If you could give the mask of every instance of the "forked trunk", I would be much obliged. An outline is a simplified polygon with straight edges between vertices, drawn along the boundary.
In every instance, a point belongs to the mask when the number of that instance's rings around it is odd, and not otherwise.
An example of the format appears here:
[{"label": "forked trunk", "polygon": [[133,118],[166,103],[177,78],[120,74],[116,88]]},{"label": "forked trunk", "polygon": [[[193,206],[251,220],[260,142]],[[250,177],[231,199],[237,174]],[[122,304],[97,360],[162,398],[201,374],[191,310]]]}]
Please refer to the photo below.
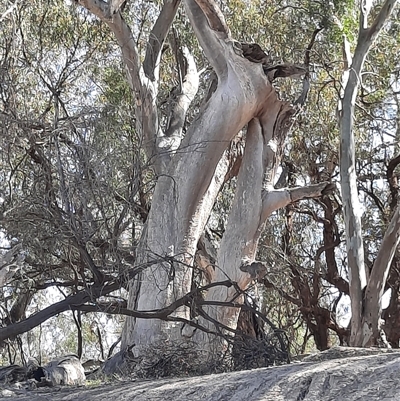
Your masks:
[{"label": "forked trunk", "polygon": [[[153,198],[151,209],[138,253],[138,265],[159,258],[165,258],[165,262],[157,263],[142,272],[139,280],[133,282],[130,294],[129,308],[148,310],[164,307],[188,293],[191,289],[192,281],[192,269],[196,248],[228,169],[228,159],[222,155],[238,131],[258,112],[258,98],[277,97],[259,65],[254,66],[246,60],[239,58],[233,62],[228,76],[213,95],[203,113],[191,127],[171,163],[168,173],[159,177]],[[147,345],[159,340],[180,340],[182,325],[169,322],[129,318],[124,330],[123,347],[133,344],[137,346]],[[237,226],[250,227],[249,236],[244,242],[251,242],[258,225],[256,220],[247,220],[254,204],[248,204],[246,214],[243,219],[234,223],[232,228],[227,228],[226,238],[236,238]],[[260,165],[253,166],[253,175],[258,181],[251,191],[258,191],[258,207],[261,208],[262,156],[263,148],[262,143],[255,159]],[[242,248],[247,246],[242,242],[236,246],[236,252],[229,251],[234,255],[234,264],[227,274],[231,274],[241,265],[242,255],[249,252]],[[181,308],[174,315],[190,320],[189,308]],[[245,88],[240,84],[247,79],[247,84]]]}]

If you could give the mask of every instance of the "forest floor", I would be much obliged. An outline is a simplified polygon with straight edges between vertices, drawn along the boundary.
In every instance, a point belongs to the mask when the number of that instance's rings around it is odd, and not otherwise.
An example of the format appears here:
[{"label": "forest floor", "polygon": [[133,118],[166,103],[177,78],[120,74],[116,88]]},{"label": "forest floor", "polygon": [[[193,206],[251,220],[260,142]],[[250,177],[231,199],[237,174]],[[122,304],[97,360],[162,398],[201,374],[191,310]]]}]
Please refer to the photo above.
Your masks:
[{"label": "forest floor", "polygon": [[115,399],[119,401],[133,400],[137,401],[168,400],[178,401],[189,400],[193,401],[200,400],[214,401],[231,400],[242,401],[246,400],[263,401],[346,401],[377,400],[381,401],[400,400],[400,351],[394,350],[335,347],[327,351],[309,356],[302,361],[281,366],[187,378],[174,378],[155,380],[122,380],[81,387],[65,387],[43,388],[33,390],[0,387],[0,398],[23,401],[107,401]]}]

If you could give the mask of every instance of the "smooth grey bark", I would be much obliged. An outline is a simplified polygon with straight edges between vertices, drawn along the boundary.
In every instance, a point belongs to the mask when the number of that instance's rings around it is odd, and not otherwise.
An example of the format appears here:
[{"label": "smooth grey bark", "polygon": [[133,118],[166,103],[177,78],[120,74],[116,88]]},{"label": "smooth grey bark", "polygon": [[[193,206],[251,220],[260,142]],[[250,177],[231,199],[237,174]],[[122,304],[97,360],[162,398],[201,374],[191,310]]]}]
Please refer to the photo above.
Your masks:
[{"label": "smooth grey bark", "polygon": [[[258,243],[266,222],[273,212],[291,203],[302,199],[318,197],[334,188],[329,183],[321,183],[302,188],[292,188],[274,189],[273,185],[276,171],[280,163],[280,156],[285,138],[291,126],[290,120],[294,112],[290,105],[275,99],[276,105],[269,104],[263,116],[251,120],[248,125],[245,150],[241,167],[239,172],[235,197],[217,257],[217,266],[215,270],[214,281],[222,281],[228,277],[244,290],[254,278],[250,273],[242,270],[241,266],[249,264],[255,260]],[[210,306],[204,310],[211,317],[229,328],[235,329],[240,307],[222,307]],[[208,291],[206,300],[212,302],[228,302],[237,299],[238,295],[235,287],[213,287]],[[283,127],[274,123],[283,117],[286,123]],[[215,351],[212,344],[211,351]],[[197,337],[204,336],[198,333]]]},{"label": "smooth grey bark", "polygon": [[[149,40],[149,46],[158,56],[146,58],[142,69],[131,31],[118,11],[109,16],[108,4],[102,1],[79,0],[82,4],[107,23],[117,38],[127,67],[130,84],[136,95],[138,129],[142,134],[148,159],[155,160],[154,170],[158,176],[151,207],[137,252],[137,265],[152,265],[141,273],[140,277],[131,281],[128,305],[129,310],[151,311],[165,307],[188,293],[192,284],[192,269],[197,245],[230,165],[226,150],[232,140],[245,125],[249,124],[246,142],[246,155],[240,169],[236,196],[218,258],[219,267],[213,281],[228,277],[238,282],[242,289],[250,283],[250,276],[239,269],[244,260],[254,259],[257,243],[265,221],[273,211],[295,200],[320,195],[327,187],[327,183],[304,189],[273,189],[274,176],[294,111],[290,105],[280,100],[260,64],[245,59],[232,38],[218,6],[211,0],[186,0],[184,4],[188,17],[201,46],[217,76],[217,87],[183,137],[182,128],[186,111],[197,89],[198,81],[194,64],[190,62],[186,77],[190,84],[181,86],[187,99],[181,98],[175,111],[175,125],[163,133],[160,127],[157,115],[156,99],[159,82],[158,67],[161,47]],[[122,348],[135,344],[135,351],[139,353],[142,347],[164,339],[174,340],[193,335],[175,323],[132,317],[127,319],[122,336]],[[162,42],[172,21],[176,3],[167,0],[153,31],[158,38],[157,43]],[[230,327],[235,325],[237,307],[232,311],[225,308],[217,318]],[[224,291],[211,289],[207,299],[224,302],[232,295]],[[177,318],[190,319],[189,308],[180,306],[175,313]],[[152,260],[164,257],[166,262],[152,264]]]},{"label": "smooth grey bark", "polygon": [[[350,345],[361,346],[370,343],[371,331],[366,329],[371,327],[372,322],[368,322],[369,317],[365,315],[363,301],[364,291],[367,285],[367,278],[364,261],[364,254],[361,219],[361,206],[358,198],[355,156],[355,142],[353,129],[354,111],[357,93],[361,80],[361,74],[365,59],[374,41],[389,18],[398,0],[387,0],[383,3],[382,8],[370,27],[368,27],[368,19],[370,8],[370,1],[362,0],[360,6],[360,17],[358,41],[352,58],[347,40],[344,35],[344,64],[345,70],[342,77],[344,92],[339,104],[338,117],[341,134],[340,163],[341,188],[343,201],[343,209],[346,232],[346,242],[349,273],[351,306],[352,313]],[[382,288],[375,288],[370,290],[380,292]],[[382,268],[382,266],[375,266],[374,268]],[[382,281],[380,285],[386,285]]]}]

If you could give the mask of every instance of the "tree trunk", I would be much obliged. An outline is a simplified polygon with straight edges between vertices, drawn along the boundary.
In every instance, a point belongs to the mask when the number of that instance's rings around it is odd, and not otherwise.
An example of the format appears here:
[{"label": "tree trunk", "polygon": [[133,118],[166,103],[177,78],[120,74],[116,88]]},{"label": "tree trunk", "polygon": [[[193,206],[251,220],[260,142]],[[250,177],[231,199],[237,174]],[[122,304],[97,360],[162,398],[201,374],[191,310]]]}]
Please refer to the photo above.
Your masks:
[{"label": "tree trunk", "polygon": [[[151,310],[167,305],[190,291],[193,260],[197,245],[227,171],[228,165],[222,156],[230,142],[237,133],[258,110],[256,97],[263,97],[272,92],[272,87],[259,71],[254,74],[253,83],[247,78],[250,74],[245,73],[248,61],[244,59],[239,59],[241,69],[237,68],[237,64],[232,63],[232,67],[238,70],[238,74],[234,69],[213,95],[203,113],[190,128],[181,146],[183,150],[175,155],[168,173],[158,179],[146,228],[146,235],[142,240],[138,252],[138,263],[146,262],[158,255],[173,257],[175,261],[171,267],[167,262],[156,264],[142,273],[138,292],[131,291],[129,308],[136,306],[138,310]],[[136,344],[149,344],[160,338],[161,332],[176,340],[180,335],[180,327],[170,323],[138,319],[130,332],[126,331],[129,323],[124,330],[123,345]],[[236,269],[240,264],[243,242],[236,248],[239,254],[235,264]],[[178,311],[180,317],[189,318],[189,309]],[[245,79],[245,75],[249,84],[244,92],[239,83]],[[172,281],[171,268],[174,272]],[[259,88],[264,88],[264,94]]]},{"label": "tree trunk", "polygon": [[380,320],[382,312],[382,299],[390,267],[396,250],[400,242],[400,205],[399,205],[390,222],[383,239],[371,273],[365,295],[364,323],[363,332],[363,346],[373,346],[377,345],[380,338]]},{"label": "tree trunk", "polygon": [[[298,188],[275,190],[273,186],[276,170],[279,164],[284,142],[290,128],[294,111],[289,104],[279,101],[276,96],[270,95],[264,104],[264,111],[259,118],[252,119],[249,123],[246,136],[246,146],[237,182],[235,197],[218,254],[217,265],[215,271],[214,282],[222,281],[228,278],[236,283],[243,291],[255,277],[241,267],[249,265],[254,261],[260,236],[268,217],[276,210],[300,199],[319,196],[330,186],[325,183],[312,185],[307,188]],[[210,289],[207,294],[206,301],[211,304],[204,309],[208,316],[229,328],[235,329],[240,307],[218,306],[212,304],[241,300],[235,287],[218,286]],[[196,339],[205,347],[207,334],[198,334]],[[220,348],[220,342],[209,341],[211,353],[216,351],[213,345]]]},{"label": "tree trunk", "polygon": [[392,348],[399,348],[400,336],[400,262],[399,253],[397,250],[397,255],[395,255],[393,260],[387,287],[391,288],[391,295],[390,302],[387,308],[383,313],[383,318],[385,322],[385,326],[384,329],[386,336],[388,342]]},{"label": "tree trunk", "polygon": [[[342,77],[342,83],[345,89],[343,96],[339,103],[339,123],[341,132],[340,171],[344,218],[345,222],[348,266],[349,270],[351,307],[352,312],[350,345],[357,346],[363,346],[377,340],[371,339],[371,330],[376,333],[379,328],[373,328],[376,319],[371,315],[371,308],[376,309],[382,300],[371,293],[382,295],[387,276],[384,272],[385,267],[381,264],[374,266],[373,270],[381,270],[372,274],[376,279],[368,284],[369,300],[369,309],[367,313],[364,303],[364,292],[367,286],[367,279],[364,261],[364,253],[361,220],[361,206],[358,198],[355,153],[355,142],[353,129],[354,111],[357,93],[360,82],[363,65],[370,48],[396,5],[397,0],[386,0],[377,16],[368,29],[368,18],[371,5],[368,1],[362,0],[360,6],[360,24],[357,45],[352,59],[349,43],[344,35],[344,64],[345,70]],[[372,302],[379,303],[372,306]]]},{"label": "tree trunk", "polygon": [[[245,155],[240,168],[236,193],[225,234],[220,247],[214,281],[224,280],[228,277],[244,289],[253,278],[239,269],[242,265],[251,263],[254,259],[259,237],[267,218],[277,209],[302,198],[318,196],[329,187],[326,183],[300,188],[274,190],[273,184],[284,142],[292,122],[294,110],[288,103],[280,101],[271,83],[280,67],[264,65],[260,62],[245,58],[241,45],[232,39],[221,12],[213,0],[184,0],[185,9],[198,40],[218,79],[217,87],[185,134],[183,128],[187,108],[197,91],[198,75],[193,62],[186,72],[186,85],[182,85],[181,94],[191,101],[181,101],[172,118],[173,123],[164,133],[159,123],[156,98],[158,93],[159,79],[158,66],[160,61],[162,45],[177,9],[179,1],[166,1],[150,36],[144,61],[142,66],[132,33],[120,14],[118,1],[100,2],[93,0],[79,0],[83,5],[108,24],[118,40],[127,67],[129,82],[135,94],[137,127],[143,138],[148,159],[155,160],[154,169],[157,179],[151,207],[136,255],[138,267],[151,265],[130,283],[128,308],[143,311],[158,309],[167,306],[190,291],[192,283],[192,268],[197,245],[229,167],[226,150],[239,131],[248,123]],[[124,328],[121,347],[126,348],[134,344],[138,353],[143,347],[164,339],[179,340],[193,334],[175,323],[129,317]],[[228,327],[235,328],[239,309],[206,307],[206,313]],[[229,301],[236,296],[236,291],[219,286],[211,288],[206,299],[211,302]],[[298,75],[306,70],[286,65],[285,71],[279,71],[279,76]],[[190,320],[190,311],[186,306],[175,311],[175,317]],[[210,340],[207,335],[198,341],[201,347]]]}]

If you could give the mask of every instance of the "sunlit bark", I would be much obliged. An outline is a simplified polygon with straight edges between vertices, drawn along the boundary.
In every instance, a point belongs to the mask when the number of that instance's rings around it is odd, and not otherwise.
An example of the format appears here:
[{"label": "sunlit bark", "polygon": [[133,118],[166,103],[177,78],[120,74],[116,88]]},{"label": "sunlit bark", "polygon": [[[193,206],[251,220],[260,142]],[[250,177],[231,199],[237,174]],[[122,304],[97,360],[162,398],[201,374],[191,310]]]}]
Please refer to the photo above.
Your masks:
[{"label": "sunlit bark", "polygon": [[[156,103],[159,82],[158,69],[161,45],[172,21],[178,3],[166,1],[153,30],[157,40],[149,40],[144,63],[141,67],[132,33],[119,12],[117,2],[111,14],[107,3],[100,1],[80,0],[82,4],[106,22],[117,38],[128,70],[128,77],[136,98],[138,130],[142,133],[148,158],[155,161],[154,169],[158,176],[151,207],[137,252],[137,264],[144,264],[161,257],[165,262],[155,264],[141,272],[140,277],[131,281],[128,308],[143,311],[162,308],[188,293],[192,284],[192,269],[196,248],[217,196],[224,182],[230,162],[225,151],[238,132],[248,124],[245,155],[240,167],[236,195],[218,255],[217,266],[213,281],[229,278],[237,282],[243,290],[253,278],[239,267],[254,260],[259,238],[266,221],[274,211],[294,201],[317,196],[333,188],[325,183],[308,187],[275,190],[273,186],[276,172],[295,110],[290,104],[280,100],[271,82],[276,71],[285,68],[283,76],[297,75],[305,73],[304,68],[288,65],[272,66],[266,75],[260,62],[252,62],[245,58],[239,44],[233,40],[219,8],[213,0],[188,0],[184,2],[186,12],[199,42],[217,77],[218,85],[183,138],[182,128],[186,111],[198,88],[198,75],[193,61],[187,53],[189,68],[186,72],[186,86],[182,86],[183,95],[174,116],[174,124],[164,133],[159,125]],[[127,319],[123,334],[122,348],[136,344],[135,351],[140,352],[140,347],[165,339],[179,339],[192,334],[184,331],[175,323],[131,317]],[[210,307],[205,311],[228,327],[235,327],[238,309],[224,307],[215,314]],[[235,289],[226,290],[222,287],[214,287],[208,291],[207,300],[224,302],[235,296]],[[190,319],[188,307],[179,307],[174,316]],[[207,335],[198,341],[207,341]]]},{"label": "sunlit bark", "polygon": [[[361,82],[361,74],[366,57],[374,41],[379,34],[397,2],[396,0],[386,0],[377,16],[368,28],[368,19],[370,8],[370,1],[362,0],[360,6],[360,16],[359,33],[356,47],[353,56],[350,52],[350,45],[344,36],[344,71],[342,79],[344,91],[339,103],[338,116],[341,134],[341,151],[340,168],[341,186],[346,233],[347,256],[349,271],[351,307],[352,312],[350,345],[359,346],[371,343],[372,325],[371,316],[367,315],[363,303],[365,290],[368,284],[368,292],[382,293],[385,282],[379,279],[379,288],[371,288],[370,283],[368,283],[364,261],[364,252],[361,219],[361,206],[358,198],[355,153],[355,143],[353,127],[354,111],[358,89]],[[373,270],[382,269],[382,265],[375,265]],[[386,275],[377,274],[382,278]]]}]

